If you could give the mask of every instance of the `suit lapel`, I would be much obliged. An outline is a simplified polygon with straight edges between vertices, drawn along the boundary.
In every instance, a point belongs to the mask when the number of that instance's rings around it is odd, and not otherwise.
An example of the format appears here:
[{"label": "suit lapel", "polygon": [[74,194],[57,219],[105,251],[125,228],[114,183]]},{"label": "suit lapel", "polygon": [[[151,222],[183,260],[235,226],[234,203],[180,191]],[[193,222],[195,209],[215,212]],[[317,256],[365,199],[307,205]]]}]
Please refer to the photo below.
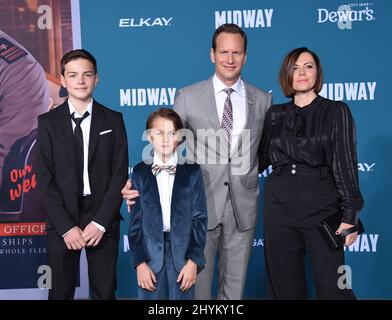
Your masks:
[{"label": "suit lapel", "polygon": [[256,102],[255,99],[255,95],[252,89],[244,82],[246,94],[247,117],[246,122],[244,128],[249,129],[252,127],[255,117],[255,106]]},{"label": "suit lapel", "polygon": [[160,202],[159,191],[156,178],[152,173],[151,169],[152,165],[145,165],[147,166],[146,171],[147,169],[145,183],[146,184],[144,190],[148,190],[149,197],[151,197],[154,203],[155,203],[159,206],[160,210],[161,213],[162,211]]},{"label": "suit lapel", "polygon": [[171,213],[172,215],[174,211],[173,209],[175,206],[178,200],[178,198],[181,194],[180,189],[181,191],[181,186],[183,185],[184,173],[184,165],[177,164],[176,172],[173,186],[171,204]]},{"label": "suit lapel", "polygon": [[144,197],[144,201],[153,205],[152,207],[158,210],[149,210],[148,214],[150,218],[150,223],[156,224],[155,228],[162,230],[163,226],[163,213],[160,198],[159,190],[156,177],[152,173],[151,169],[152,165],[146,165],[146,169],[147,171],[145,175],[145,187],[143,188],[145,191]]},{"label": "suit lapel", "polygon": [[99,133],[102,127],[102,126],[104,119],[104,113],[98,103],[94,100],[93,102],[92,115],[90,131],[89,143],[88,156],[88,165],[90,166],[95,150],[99,137]]},{"label": "suit lapel", "polygon": [[[256,102],[255,99],[255,95],[252,89],[243,81],[245,87],[246,97],[245,96],[246,102],[246,113],[247,111],[245,125],[242,131],[244,130],[245,129],[250,130],[253,124],[255,116],[255,106]],[[241,131],[241,135],[238,140],[236,144],[232,150],[239,150],[242,144],[242,133]]]},{"label": "suit lapel", "polygon": [[204,97],[204,101],[203,106],[211,124],[211,128],[220,134],[219,135],[220,143],[223,144],[225,150],[228,151],[227,146],[225,142],[222,128],[220,124],[219,119],[217,112],[216,100],[215,95],[215,91],[212,78],[211,78],[206,82],[204,93],[205,91]]},{"label": "suit lapel", "polygon": [[203,90],[202,95],[204,101],[203,106],[205,112],[211,124],[211,128],[218,130],[222,127],[220,127],[219,118],[217,112],[216,102],[214,88],[212,78],[210,78],[206,83]]},{"label": "suit lapel", "polygon": [[73,136],[73,132],[71,120],[68,103],[66,100],[62,105],[58,107],[59,111],[60,111],[58,125],[61,139],[63,139],[63,145],[64,145],[72,167],[75,168],[75,153]]}]

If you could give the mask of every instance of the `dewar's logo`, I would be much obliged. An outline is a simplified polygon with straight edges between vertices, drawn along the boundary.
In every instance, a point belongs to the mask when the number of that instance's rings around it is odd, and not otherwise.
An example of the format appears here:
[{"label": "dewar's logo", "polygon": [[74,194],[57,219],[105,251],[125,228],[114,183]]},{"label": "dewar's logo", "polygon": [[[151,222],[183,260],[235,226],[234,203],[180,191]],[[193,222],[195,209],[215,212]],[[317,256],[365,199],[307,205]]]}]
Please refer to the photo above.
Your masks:
[{"label": "dewar's logo", "polygon": [[339,29],[352,29],[353,23],[362,22],[370,22],[375,20],[375,12],[373,7],[372,9],[373,3],[353,3],[339,6],[337,10],[329,10],[325,8],[317,8],[317,16],[318,18],[317,23],[321,24],[330,22],[331,23],[336,23]]}]

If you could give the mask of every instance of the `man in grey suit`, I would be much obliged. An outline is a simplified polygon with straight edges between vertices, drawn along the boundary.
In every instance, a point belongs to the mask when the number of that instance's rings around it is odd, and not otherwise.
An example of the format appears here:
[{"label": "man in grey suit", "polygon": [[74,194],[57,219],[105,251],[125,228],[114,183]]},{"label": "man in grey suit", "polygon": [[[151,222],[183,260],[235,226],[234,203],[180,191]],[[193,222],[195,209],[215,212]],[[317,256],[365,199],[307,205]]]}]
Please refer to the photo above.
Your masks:
[{"label": "man in grey suit", "polygon": [[[187,158],[193,160],[201,165],[207,198],[208,220],[207,242],[205,249],[206,265],[198,277],[195,294],[195,299],[211,299],[211,290],[216,254],[218,258],[218,299],[241,299],[243,292],[259,206],[259,188],[257,151],[263,128],[264,117],[268,108],[271,104],[271,95],[256,88],[241,79],[241,72],[246,60],[247,37],[243,30],[235,24],[224,24],[215,31],[212,41],[211,60],[215,65],[215,73],[211,78],[178,90],[175,98],[174,109],[181,117],[185,126],[189,131],[187,135]],[[137,193],[132,193],[125,186],[122,193],[130,205]]]}]

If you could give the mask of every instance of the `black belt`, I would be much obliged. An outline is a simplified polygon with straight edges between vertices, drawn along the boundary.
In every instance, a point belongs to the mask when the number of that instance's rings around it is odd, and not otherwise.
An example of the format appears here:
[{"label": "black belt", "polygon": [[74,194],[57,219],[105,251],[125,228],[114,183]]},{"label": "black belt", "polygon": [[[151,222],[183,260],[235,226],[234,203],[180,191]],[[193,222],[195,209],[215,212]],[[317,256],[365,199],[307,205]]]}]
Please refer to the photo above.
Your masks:
[{"label": "black belt", "polygon": [[277,166],[273,168],[273,172],[274,174],[280,176],[285,170],[285,172],[289,172],[293,175],[297,174],[298,171],[307,172],[311,173],[312,172],[316,173],[317,175],[317,171],[320,175],[320,179],[323,180],[328,177],[328,176],[331,172],[331,169],[327,166],[318,166],[314,167],[304,164],[299,164],[291,163],[293,164],[288,164]]}]

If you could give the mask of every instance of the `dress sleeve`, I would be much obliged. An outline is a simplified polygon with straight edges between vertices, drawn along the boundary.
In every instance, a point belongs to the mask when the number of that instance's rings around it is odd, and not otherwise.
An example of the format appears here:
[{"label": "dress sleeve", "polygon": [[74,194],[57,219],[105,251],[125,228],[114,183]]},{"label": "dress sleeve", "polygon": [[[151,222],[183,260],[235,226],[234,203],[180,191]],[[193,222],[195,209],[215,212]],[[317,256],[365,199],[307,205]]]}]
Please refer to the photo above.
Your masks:
[{"label": "dress sleeve", "polygon": [[263,129],[262,138],[261,138],[258,150],[258,171],[260,174],[270,165],[269,154],[269,150],[271,134],[272,126],[271,111],[272,107],[270,107],[267,112],[265,117]]},{"label": "dress sleeve", "polygon": [[338,109],[333,126],[333,173],[340,200],[340,207],[343,213],[343,222],[351,224],[357,224],[359,212],[363,207],[364,203],[359,187],[358,176],[358,168],[356,148],[356,130],[354,121],[351,113],[347,105],[341,102],[337,104]]}]

